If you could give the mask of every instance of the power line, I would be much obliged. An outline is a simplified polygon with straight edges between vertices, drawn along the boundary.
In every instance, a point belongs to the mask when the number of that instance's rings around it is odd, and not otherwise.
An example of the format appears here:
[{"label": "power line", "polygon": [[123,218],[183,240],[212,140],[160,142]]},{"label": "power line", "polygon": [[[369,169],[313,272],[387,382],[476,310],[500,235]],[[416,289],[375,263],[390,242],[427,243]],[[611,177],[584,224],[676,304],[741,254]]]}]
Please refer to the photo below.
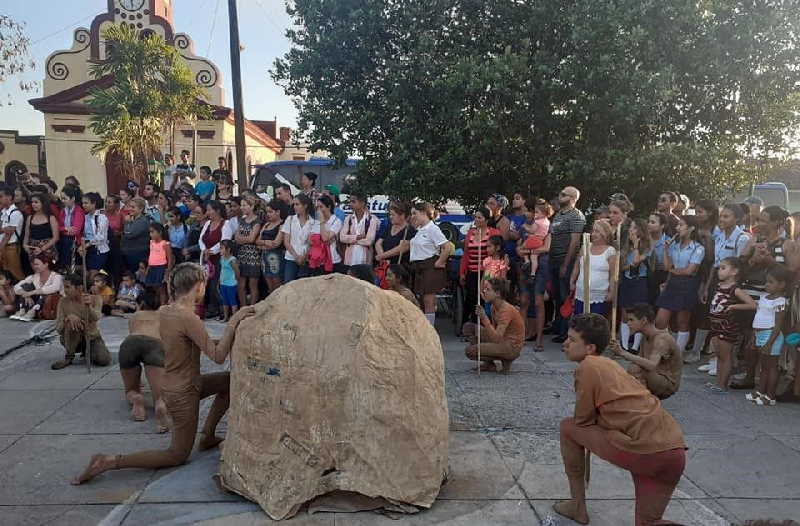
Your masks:
[{"label": "power line", "polygon": [[275,23],[273,19],[274,15],[262,4],[261,0],[255,0],[256,4],[266,13],[266,20],[277,30],[279,34],[284,34],[282,33],[286,30],[281,28]]},{"label": "power line", "polygon": [[82,23],[87,20],[96,16],[96,12],[91,14],[73,22],[65,26],[58,30],[51,33],[32,42],[31,46],[34,46],[44,41],[65,31],[71,29],[76,25]]},{"label": "power line", "polygon": [[221,0],[217,0],[216,3],[213,17],[212,24],[209,36],[209,40],[205,57],[209,57],[210,52],[213,40],[215,29],[220,1]]}]

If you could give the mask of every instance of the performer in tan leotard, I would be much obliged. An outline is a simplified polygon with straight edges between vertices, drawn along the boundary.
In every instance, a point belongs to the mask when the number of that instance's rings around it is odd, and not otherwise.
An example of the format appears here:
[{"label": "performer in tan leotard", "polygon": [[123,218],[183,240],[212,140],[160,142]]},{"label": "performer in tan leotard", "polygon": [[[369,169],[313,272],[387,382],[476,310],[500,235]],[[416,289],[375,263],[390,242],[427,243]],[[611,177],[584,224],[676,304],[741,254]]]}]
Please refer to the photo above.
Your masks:
[{"label": "performer in tan leotard", "polygon": [[215,344],[206,331],[203,323],[195,313],[195,303],[203,301],[206,283],[206,274],[199,265],[192,263],[183,263],[174,268],[171,280],[175,302],[160,309],[160,335],[166,352],[163,396],[169,413],[173,420],[172,439],[168,449],[147,451],[126,455],[94,455],[85,471],[74,480],[72,484],[81,484],[108,470],[135,467],[151,469],[176,466],[185,462],[191,453],[197,430],[200,400],[209,396],[216,395],[202,430],[202,438],[197,448],[201,450],[215,447],[223,440],[215,435],[217,425],[229,406],[229,372],[223,372],[200,375],[200,354],[204,354],[217,363],[223,364],[234,342],[236,329],[241,321],[255,312],[252,306],[241,308],[231,319],[220,342]]}]

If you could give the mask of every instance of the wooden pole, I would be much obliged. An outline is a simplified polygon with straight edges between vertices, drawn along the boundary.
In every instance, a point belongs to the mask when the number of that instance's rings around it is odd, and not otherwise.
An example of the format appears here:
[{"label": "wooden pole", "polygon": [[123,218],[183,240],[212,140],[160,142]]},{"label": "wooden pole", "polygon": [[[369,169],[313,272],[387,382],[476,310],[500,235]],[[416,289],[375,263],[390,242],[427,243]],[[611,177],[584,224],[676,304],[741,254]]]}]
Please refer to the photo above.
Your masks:
[{"label": "wooden pole", "polygon": [[237,6],[236,0],[228,0],[229,14],[231,67],[234,109],[235,131],[237,178],[237,184],[240,191],[247,188],[248,180],[245,151],[246,147],[244,115],[242,91],[240,59],[240,47]]},{"label": "wooden pole", "polygon": [[587,314],[590,313],[590,267],[591,261],[590,257],[591,253],[590,251],[591,247],[591,234],[584,232],[582,245],[583,251],[583,299],[582,297],[583,305],[583,314]]},{"label": "wooden pole", "polygon": [[[88,373],[91,373],[92,369],[91,358],[91,350],[90,339],[88,335],[90,313],[91,306],[86,306],[86,318],[84,328],[84,337],[85,347],[84,356],[86,361]],[[82,267],[84,293],[89,294],[86,263],[87,255],[87,250],[84,249]]]},{"label": "wooden pole", "polygon": [[[481,302],[481,269],[482,265],[481,256],[481,252],[482,234],[481,229],[478,229],[478,261],[477,284],[477,307],[482,309]],[[477,351],[478,377],[480,374],[482,365],[481,360],[481,318],[478,314],[477,321]],[[464,257],[466,257],[465,253]]]},{"label": "wooden pole", "polygon": [[622,242],[621,237],[621,231],[622,223],[617,225],[616,234],[617,250],[613,260],[614,263],[612,271],[610,287],[611,287],[612,297],[611,335],[613,340],[617,340],[618,298],[617,300],[618,292],[619,272]]}]

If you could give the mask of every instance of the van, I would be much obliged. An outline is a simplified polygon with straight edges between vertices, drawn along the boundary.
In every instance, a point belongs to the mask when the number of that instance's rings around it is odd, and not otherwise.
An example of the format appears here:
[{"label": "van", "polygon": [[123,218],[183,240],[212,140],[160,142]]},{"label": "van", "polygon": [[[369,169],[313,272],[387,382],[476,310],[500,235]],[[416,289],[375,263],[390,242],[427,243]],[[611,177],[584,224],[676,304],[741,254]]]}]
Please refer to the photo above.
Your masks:
[{"label": "van", "polygon": [[789,192],[787,186],[781,182],[768,182],[752,186],[746,191],[735,194],[731,199],[733,202],[742,203],[747,197],[754,196],[759,197],[763,202],[763,206],[779,206],[785,209],[789,210]]}]

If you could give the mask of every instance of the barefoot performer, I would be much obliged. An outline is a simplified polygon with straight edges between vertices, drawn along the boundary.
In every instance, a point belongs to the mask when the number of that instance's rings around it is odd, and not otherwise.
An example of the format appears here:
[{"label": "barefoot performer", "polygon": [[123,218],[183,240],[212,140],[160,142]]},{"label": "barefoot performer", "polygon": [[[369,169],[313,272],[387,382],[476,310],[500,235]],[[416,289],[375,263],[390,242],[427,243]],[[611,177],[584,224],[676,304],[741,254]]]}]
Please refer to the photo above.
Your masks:
[{"label": "barefoot performer", "polygon": [[475,309],[478,317],[478,323],[484,327],[482,332],[477,325],[470,323],[464,325],[464,335],[470,338],[470,344],[465,350],[465,354],[469,359],[481,362],[481,370],[496,372],[495,360],[500,360],[502,364],[502,373],[506,374],[510,373],[511,363],[519,357],[524,344],[524,324],[519,310],[507,300],[509,286],[508,281],[501,278],[491,278],[484,281],[480,294],[487,303],[491,304],[491,320],[486,314],[479,302]]},{"label": "barefoot performer", "polygon": [[143,367],[152,392],[157,423],[157,433],[165,433],[168,429],[168,413],[163,397],[164,369],[164,350],[160,337],[159,293],[155,290],[147,289],[140,297],[138,303],[139,310],[129,320],[129,334],[121,344],[119,350],[120,373],[124,384],[126,400],[132,405],[132,418],[136,421],[146,421],[146,414],[141,387],[141,373]]},{"label": "barefoot performer", "polygon": [[579,364],[575,372],[575,388],[576,394],[575,417],[563,419],[560,426],[561,451],[572,499],[553,505],[556,512],[581,524],[589,524],[585,495],[585,449],[613,464],[631,472],[636,493],[635,526],[646,526],[671,523],[660,521],[685,467],[685,444],[680,426],[662,407],[658,399],[614,361],[599,355],[609,345],[610,333],[608,321],[600,315],[586,314],[573,317],[564,347],[567,358]]},{"label": "barefoot performer", "polygon": [[202,431],[202,437],[197,449],[204,450],[217,446],[223,440],[215,435],[216,427],[229,406],[229,372],[200,374],[200,356],[202,352],[219,365],[224,363],[234,342],[236,329],[241,320],[253,314],[253,307],[245,307],[238,311],[227,324],[223,338],[216,344],[208,335],[202,322],[195,313],[195,305],[204,299],[206,284],[206,275],[202,267],[194,263],[183,263],[174,268],[171,280],[174,302],[160,309],[160,337],[166,351],[163,397],[173,422],[171,443],[168,449],[139,452],[128,455],[94,455],[85,471],[74,480],[72,484],[81,484],[108,470],[137,467],[150,469],[176,466],[184,463],[190,455],[195,439],[199,417],[200,401],[208,396],[216,395]]}]

